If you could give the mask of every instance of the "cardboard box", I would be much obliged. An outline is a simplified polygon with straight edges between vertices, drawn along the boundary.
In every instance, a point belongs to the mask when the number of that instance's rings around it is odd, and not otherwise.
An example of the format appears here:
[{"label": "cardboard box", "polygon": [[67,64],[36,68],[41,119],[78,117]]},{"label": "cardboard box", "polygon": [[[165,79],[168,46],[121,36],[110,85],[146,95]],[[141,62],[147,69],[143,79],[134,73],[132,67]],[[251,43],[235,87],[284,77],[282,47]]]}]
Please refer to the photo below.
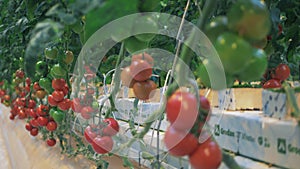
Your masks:
[{"label": "cardboard box", "polygon": [[229,88],[231,89],[226,89],[218,91],[218,105],[220,108],[224,108],[226,110],[261,110],[262,108],[262,89],[260,88]]},{"label": "cardboard box", "polygon": [[244,156],[271,164],[274,164],[282,167],[291,168],[299,168],[300,164],[300,128],[297,124],[296,120],[280,120],[273,118],[264,117],[261,111],[247,111],[243,112],[235,111],[227,111],[222,113],[215,110],[211,117],[216,118],[209,121],[212,127],[211,129],[218,144],[223,148],[240,154]]},{"label": "cardboard box", "polygon": [[[262,93],[262,98],[263,96],[262,102],[263,108],[263,112],[265,116],[270,117],[281,119],[284,119],[291,118],[291,108],[288,103],[287,101],[287,97],[285,93],[275,92],[268,90],[263,90]],[[300,105],[300,94],[298,93],[297,92],[296,97],[298,105]]]}]

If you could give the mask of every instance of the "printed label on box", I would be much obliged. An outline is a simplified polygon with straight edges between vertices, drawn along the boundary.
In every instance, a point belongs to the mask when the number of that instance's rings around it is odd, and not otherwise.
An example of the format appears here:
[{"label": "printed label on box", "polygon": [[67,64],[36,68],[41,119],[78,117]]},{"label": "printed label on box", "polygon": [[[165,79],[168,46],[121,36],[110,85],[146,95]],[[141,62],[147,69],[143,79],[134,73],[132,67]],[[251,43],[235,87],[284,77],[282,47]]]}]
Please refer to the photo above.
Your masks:
[{"label": "printed label on box", "polygon": [[300,163],[299,158],[300,160],[300,129],[298,125],[297,127],[297,123],[280,121],[274,122],[276,121],[266,121],[264,124],[265,127],[263,131],[264,136],[269,139],[268,140],[271,146],[267,149],[265,149],[265,154],[264,161],[265,161],[281,166],[291,168],[299,168]]},{"label": "printed label on box", "polygon": [[287,115],[287,110],[286,103],[287,99],[286,94],[282,93],[274,92],[266,90],[263,90],[262,93],[263,111],[264,115],[268,117],[272,117],[276,118],[281,119],[285,118]]},{"label": "printed label on box", "polygon": [[[215,114],[215,113],[211,115],[210,119],[209,124],[212,128],[212,131],[211,131],[219,145],[223,148],[229,150],[233,152],[238,152],[238,140],[237,133],[242,126],[240,125],[243,125],[239,122],[238,117],[233,116],[229,116],[220,114]],[[234,120],[234,124],[233,122]]]},{"label": "printed label on box", "polygon": [[220,90],[218,93],[218,96],[219,108],[226,110],[234,110],[236,109],[235,100],[234,89],[231,88],[229,89]]}]

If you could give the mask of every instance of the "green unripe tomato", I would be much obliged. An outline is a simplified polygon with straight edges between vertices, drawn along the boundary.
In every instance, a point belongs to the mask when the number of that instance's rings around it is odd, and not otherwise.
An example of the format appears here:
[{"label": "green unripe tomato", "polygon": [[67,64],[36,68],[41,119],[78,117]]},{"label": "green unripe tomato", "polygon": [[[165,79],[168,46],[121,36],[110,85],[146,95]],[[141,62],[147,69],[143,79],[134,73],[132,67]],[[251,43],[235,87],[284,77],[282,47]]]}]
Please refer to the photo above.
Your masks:
[{"label": "green unripe tomato", "polygon": [[239,80],[244,81],[250,82],[253,81],[259,81],[260,79],[263,75],[267,68],[268,63],[266,54],[262,49],[258,49],[254,48],[252,53],[253,53],[252,59],[250,60],[248,65],[246,67],[238,76]]},{"label": "green unripe tomato", "polygon": [[50,73],[53,78],[65,78],[67,73],[59,64],[56,64],[51,68]]},{"label": "green unripe tomato", "polygon": [[36,64],[35,68],[37,73],[41,75],[44,75],[48,73],[48,66],[46,62],[42,61],[38,61]]},{"label": "green unripe tomato", "polygon": [[228,16],[228,20],[229,28],[234,31],[238,32],[239,35],[241,35],[246,38],[256,40],[260,40],[266,37],[269,32],[271,28],[271,21],[269,12],[266,6],[262,1],[256,0],[238,0],[237,2],[233,4],[231,8],[229,10],[227,16]]},{"label": "green unripe tomato", "polygon": [[54,47],[48,47],[44,49],[44,54],[47,59],[53,60],[57,58],[58,54],[58,49]]},{"label": "green unripe tomato", "polygon": [[207,37],[212,41],[210,42],[214,42],[220,34],[224,33],[224,32],[228,31],[228,20],[226,16],[218,16],[214,18],[206,25],[205,29],[205,33]]},{"label": "green unripe tomato", "polygon": [[139,40],[134,37],[130,37],[126,39],[125,42],[125,46],[126,50],[130,53],[133,53],[147,48],[148,46],[148,42],[144,42]]},{"label": "green unripe tomato", "polygon": [[232,33],[227,32],[222,34],[217,38],[217,39],[215,43],[215,47],[218,53],[224,68],[225,72],[231,75],[233,75],[237,74],[243,70],[247,65],[251,59],[252,53],[252,46],[246,41],[242,38]]},{"label": "green unripe tomato", "polygon": [[[213,89],[214,90],[220,90],[224,89],[229,88],[233,85],[234,79],[235,78],[231,75],[226,74],[223,70],[219,67],[209,62],[204,62],[204,64],[199,65],[199,66],[196,71],[196,75],[200,78],[200,82],[205,86]],[[225,77],[221,77],[225,75]]]}]

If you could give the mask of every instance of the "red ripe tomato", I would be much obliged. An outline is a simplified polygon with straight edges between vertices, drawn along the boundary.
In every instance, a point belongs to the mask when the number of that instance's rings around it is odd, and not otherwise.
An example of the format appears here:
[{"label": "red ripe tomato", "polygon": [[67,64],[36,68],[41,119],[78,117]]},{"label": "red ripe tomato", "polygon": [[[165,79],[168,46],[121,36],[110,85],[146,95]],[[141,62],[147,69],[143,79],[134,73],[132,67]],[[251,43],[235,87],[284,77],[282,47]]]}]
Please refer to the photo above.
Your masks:
[{"label": "red ripe tomato", "polygon": [[113,141],[111,137],[109,136],[102,136],[104,137],[97,136],[97,137],[93,139],[92,146],[95,152],[99,154],[103,154],[107,153],[111,151],[113,147]]},{"label": "red ripe tomato", "polygon": [[6,93],[6,91],[4,90],[0,90],[0,97],[3,97]]},{"label": "red ripe tomato", "polygon": [[58,103],[58,108],[63,111],[70,109],[71,105],[72,104],[70,100],[66,98],[67,99],[65,99]]},{"label": "red ripe tomato", "polygon": [[25,80],[26,85],[29,86],[30,86],[31,82],[31,80],[28,76]]},{"label": "red ripe tomato", "polygon": [[4,95],[3,98],[3,100],[9,101],[11,97],[9,96],[11,95]]},{"label": "red ripe tomato", "polygon": [[108,119],[104,119],[103,122],[107,124],[106,125],[102,130],[102,134],[106,136],[112,136],[116,135],[119,131],[119,125],[117,121],[113,118],[106,118]]},{"label": "red ripe tomato", "polygon": [[147,61],[143,60],[135,60],[134,62],[133,60],[130,66],[130,71],[133,78],[137,81],[144,81],[150,78],[152,74],[152,68],[151,66]]},{"label": "red ripe tomato", "polygon": [[34,100],[30,99],[28,102],[28,103],[27,107],[30,108],[35,108],[36,106],[36,102]]},{"label": "red ripe tomato", "polygon": [[24,110],[20,110],[18,113],[18,118],[21,119],[25,119],[27,116]]},{"label": "red ripe tomato", "polygon": [[39,125],[37,119],[32,119],[28,122],[34,127],[38,127]]},{"label": "red ripe tomato", "polygon": [[209,111],[210,109],[210,104],[207,98],[203,96],[200,96],[200,108],[204,110]]},{"label": "red ripe tomato", "polygon": [[20,107],[24,107],[26,105],[25,98],[17,98],[16,101],[16,105]]},{"label": "red ripe tomato", "polygon": [[64,95],[63,91],[55,90],[52,94],[54,100],[58,102],[62,101],[63,100],[65,95]]},{"label": "red ripe tomato", "polygon": [[133,85],[135,81],[132,76],[130,71],[130,67],[128,66],[129,67],[125,67],[122,71],[120,76],[123,85],[128,87],[131,88],[132,88]]},{"label": "red ripe tomato", "polygon": [[72,101],[71,107],[73,111],[78,113],[81,112],[82,107],[80,101],[80,99],[78,98],[74,98]]},{"label": "red ripe tomato", "polygon": [[65,79],[61,78],[57,79],[53,79],[52,82],[52,88],[55,90],[62,90],[63,88],[66,84],[66,83]]},{"label": "red ripe tomato", "polygon": [[33,88],[36,92],[37,91],[42,89],[40,86],[38,82],[35,82],[33,86]]},{"label": "red ripe tomato", "polygon": [[98,137],[97,136],[96,130],[90,126],[87,126],[84,132],[85,140],[86,138],[87,142],[92,143],[94,138]]},{"label": "red ripe tomato", "polygon": [[62,88],[62,90],[65,96],[68,94],[69,90],[69,88],[67,84]]},{"label": "red ripe tomato", "polygon": [[49,139],[46,141],[47,145],[51,147],[55,145],[56,144],[56,140],[54,138],[50,138],[52,139]]},{"label": "red ripe tomato", "polygon": [[22,70],[17,70],[16,73],[16,77],[20,78],[20,79],[24,78],[25,74]]},{"label": "red ripe tomato", "polygon": [[38,121],[39,126],[46,126],[48,122],[48,118],[40,116],[40,117],[37,118],[37,123]]},{"label": "red ripe tomato", "polygon": [[11,114],[10,114],[9,118],[10,120],[14,120],[15,119],[15,115]]},{"label": "red ripe tomato", "polygon": [[26,93],[30,92],[30,86],[25,86],[24,88],[26,92]]},{"label": "red ripe tomato", "polygon": [[133,91],[136,97],[141,100],[146,100],[150,98],[151,98],[151,93],[155,88],[156,90],[156,84],[151,80],[146,80],[148,81],[139,82],[135,82],[133,86]]},{"label": "red ripe tomato", "polygon": [[37,115],[40,116],[44,116],[48,115],[49,109],[49,107],[45,105],[39,105],[36,110]]},{"label": "red ripe tomato", "polygon": [[170,122],[173,127],[178,130],[190,130],[194,124],[197,118],[198,112],[197,100],[195,96],[195,95],[192,94],[188,92],[177,90],[176,92],[171,95],[167,102],[166,107],[167,118]]},{"label": "red ripe tomato", "polygon": [[94,111],[94,109],[92,107],[88,106],[84,107],[81,109],[81,116],[85,119],[90,119],[92,115],[92,114]]},{"label": "red ripe tomato", "polygon": [[54,100],[53,96],[52,95],[48,95],[48,101],[49,105],[53,107],[58,105],[58,102]]},{"label": "red ripe tomato", "polygon": [[49,121],[46,126],[46,129],[49,131],[55,131],[57,128],[57,123],[54,121]]},{"label": "red ripe tomato", "polygon": [[31,131],[33,127],[30,123],[26,123],[25,128],[27,131]]},{"label": "red ripe tomato", "polygon": [[195,152],[190,155],[189,157],[189,161],[193,168],[196,169],[216,169],[220,166],[222,159],[222,152],[218,145],[213,141],[209,139],[210,140],[208,140],[202,144],[199,145]]},{"label": "red ripe tomato", "polygon": [[35,118],[37,117],[37,115],[34,109],[29,109],[28,112],[30,117]]},{"label": "red ripe tomato", "polygon": [[280,64],[276,67],[275,72],[275,78],[280,80],[282,81],[287,79],[290,75],[290,68],[285,64]]},{"label": "red ripe tomato", "polygon": [[194,150],[195,151],[198,145],[198,141],[196,137],[195,136],[191,134],[186,132],[180,131],[175,130],[174,128],[170,126],[166,131],[164,138],[164,142],[170,154],[174,156],[183,156],[191,154]]},{"label": "red ripe tomato", "polygon": [[38,134],[38,130],[39,132],[38,128],[32,128],[30,132],[31,135],[33,136],[37,136]]},{"label": "red ripe tomato", "polygon": [[275,88],[281,88],[282,87],[280,82],[276,79],[272,79],[268,80],[268,81],[264,83],[263,87],[264,89]]},{"label": "red ripe tomato", "polygon": [[144,60],[147,61],[152,67],[154,65],[154,61],[152,57],[152,56],[145,52],[143,53],[137,54],[132,56],[132,61],[140,60]]}]

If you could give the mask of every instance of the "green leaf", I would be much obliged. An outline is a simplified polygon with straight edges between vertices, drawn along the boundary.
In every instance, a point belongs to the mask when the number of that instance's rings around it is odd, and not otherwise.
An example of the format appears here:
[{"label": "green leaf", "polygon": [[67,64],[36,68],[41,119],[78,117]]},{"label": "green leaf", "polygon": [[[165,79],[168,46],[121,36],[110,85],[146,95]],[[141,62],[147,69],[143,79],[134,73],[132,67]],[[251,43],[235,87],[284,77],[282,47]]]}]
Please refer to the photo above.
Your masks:
[{"label": "green leaf", "polygon": [[86,15],[86,27],[85,25],[86,31],[86,39],[88,39],[95,32],[100,28],[111,21],[124,16],[138,12],[137,11],[137,6],[138,0],[131,0],[129,4],[128,1],[112,0],[108,0],[110,1],[105,1],[102,6],[98,8],[93,10]]},{"label": "green leaf", "polygon": [[48,16],[54,16],[59,18],[64,24],[69,25],[73,24],[77,21],[76,17],[72,14],[71,13],[67,13],[64,9],[60,7],[58,3],[57,5],[55,5],[45,14]]},{"label": "green leaf", "polygon": [[39,55],[43,52],[45,47],[47,47],[47,44],[53,41],[57,41],[61,36],[63,27],[58,23],[51,20],[45,20],[45,21],[38,23],[34,29],[32,33],[32,36],[30,41],[26,49],[25,58],[25,71],[28,76],[33,79],[34,79],[35,71],[35,66],[31,66],[36,64],[38,56]]}]

